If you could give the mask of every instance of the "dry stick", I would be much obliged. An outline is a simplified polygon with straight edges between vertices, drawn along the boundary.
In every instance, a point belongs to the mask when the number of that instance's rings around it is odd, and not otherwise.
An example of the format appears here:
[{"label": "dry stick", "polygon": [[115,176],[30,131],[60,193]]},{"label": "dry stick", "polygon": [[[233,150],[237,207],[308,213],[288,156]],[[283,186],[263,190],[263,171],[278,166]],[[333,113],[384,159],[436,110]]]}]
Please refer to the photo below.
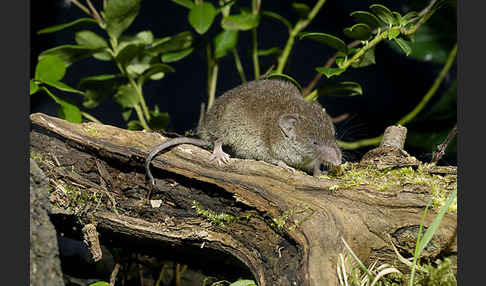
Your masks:
[{"label": "dry stick", "polygon": [[452,139],[453,139],[457,132],[457,123],[450,132],[447,137],[443,143],[437,146],[437,150],[438,151],[434,152],[433,157],[431,161],[431,163],[437,163],[440,158],[445,154],[445,151],[449,144]]},{"label": "dry stick", "polygon": [[94,17],[89,9],[85,6],[80,3],[76,0],[71,0],[72,4],[73,3],[86,13],[91,16]]},{"label": "dry stick", "polygon": [[101,26],[103,23],[103,21],[101,17],[97,11],[92,4],[90,0],[86,0],[86,3],[87,1],[89,7],[93,14],[93,16]]},{"label": "dry stick", "polygon": [[120,264],[117,263],[114,268],[111,274],[110,279],[110,284],[108,285],[113,286],[115,285],[116,278],[120,268]]}]

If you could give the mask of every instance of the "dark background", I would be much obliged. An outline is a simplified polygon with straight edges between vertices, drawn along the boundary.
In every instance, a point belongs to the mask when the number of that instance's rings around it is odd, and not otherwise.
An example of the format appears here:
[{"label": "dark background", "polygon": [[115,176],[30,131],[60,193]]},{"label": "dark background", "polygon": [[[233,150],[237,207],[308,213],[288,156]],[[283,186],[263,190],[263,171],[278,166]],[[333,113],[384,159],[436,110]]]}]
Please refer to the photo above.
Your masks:
[{"label": "dark background", "polygon": [[[326,96],[318,99],[333,118],[347,112],[351,115],[351,119],[337,124],[338,134],[343,141],[350,141],[377,136],[388,126],[393,124],[414,108],[430,87],[442,68],[442,64],[417,60],[398,53],[385,43],[381,43],[375,48],[376,64],[358,69],[350,69],[340,76],[340,81],[354,81],[360,83],[364,92],[362,96],[348,97]],[[205,53],[200,49],[183,60],[169,64],[177,70],[160,81],[148,81],[144,86],[144,93],[149,109],[158,104],[161,111],[169,111],[171,122],[168,129],[180,133],[196,127],[201,102],[207,102],[206,69]],[[78,18],[87,16],[77,6],[64,4],[68,1],[31,1],[31,34],[30,39],[31,77],[33,77],[38,54],[42,51],[63,44],[74,43],[74,28],[50,34],[35,35],[39,29],[72,21]],[[328,0],[306,31],[318,31],[335,35],[350,42],[342,33],[343,29],[355,23],[349,13],[356,10],[369,11],[369,4],[380,3],[403,14],[410,9],[420,11],[429,1],[346,1]],[[188,9],[170,1],[142,1],[141,9],[133,24],[125,33],[133,34],[143,30],[151,30],[156,38],[173,35],[187,30],[194,31],[187,21]],[[322,66],[336,51],[309,40],[296,40],[285,73],[296,79],[304,87],[316,76],[315,67]],[[113,63],[87,59],[70,65],[63,81],[74,88],[81,77],[117,72]],[[258,32],[259,48],[266,49],[276,46],[283,47],[287,39],[287,29],[281,24],[263,17]],[[450,37],[441,43],[448,52],[455,42],[456,13],[455,8],[449,6],[438,11],[430,20],[431,27],[438,32],[448,31]],[[231,55],[221,59],[216,96],[241,83]],[[121,117],[121,107],[113,101],[108,100],[97,108],[86,111],[105,123],[125,128],[126,124]],[[239,32],[238,49],[248,81],[253,79],[253,68],[250,56],[251,46],[251,32]],[[43,94],[33,94],[31,98],[31,112],[42,112],[57,116],[57,107],[53,100]],[[268,1],[262,1],[262,9],[279,13],[295,24],[297,17],[291,7],[291,1]],[[452,128],[456,120],[450,120],[413,123],[407,125],[409,131],[434,132]],[[407,145],[406,149],[413,155],[424,161],[428,161],[435,147]],[[456,78],[456,68],[453,67],[438,91],[429,104],[428,108],[438,101],[441,95]],[[261,73],[276,61],[271,57],[260,57]],[[442,164],[456,164],[455,148],[442,159]],[[208,34],[212,37],[220,31],[219,22],[221,18],[217,16]],[[355,161],[368,147],[357,151],[347,152],[347,157]],[[238,5],[249,7],[251,2],[239,0]],[[92,1],[98,9],[102,1]],[[102,30],[98,28],[93,30],[103,36]],[[316,2],[302,0],[310,6]],[[70,95],[81,102],[77,95]]]}]

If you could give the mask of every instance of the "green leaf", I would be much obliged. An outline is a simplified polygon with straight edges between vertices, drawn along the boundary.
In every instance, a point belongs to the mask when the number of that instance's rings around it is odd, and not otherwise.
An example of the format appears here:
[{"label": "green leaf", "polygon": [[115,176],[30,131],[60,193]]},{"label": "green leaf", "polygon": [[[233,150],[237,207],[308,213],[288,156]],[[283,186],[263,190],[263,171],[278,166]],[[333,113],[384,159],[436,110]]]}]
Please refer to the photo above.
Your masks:
[{"label": "green leaf", "polygon": [[292,30],[292,25],[287,19],[280,15],[274,12],[268,11],[263,11],[261,12],[262,16],[268,17],[268,18],[276,20],[282,23],[287,27],[289,31]]},{"label": "green leaf", "polygon": [[122,112],[122,118],[125,120],[123,121],[127,121],[129,120],[131,115],[133,112],[133,108],[129,108],[123,111]]},{"label": "green leaf", "polygon": [[298,82],[298,81],[291,77],[287,75],[279,73],[272,72],[272,73],[265,77],[268,79],[281,79],[289,81],[295,85],[299,90],[300,91],[302,91],[302,87]]},{"label": "green leaf", "polygon": [[106,30],[109,35],[113,38],[118,39],[121,34],[128,28],[136,17],[140,8],[141,0],[111,0],[105,2],[108,2],[104,11],[104,19],[106,23]]},{"label": "green leaf", "polygon": [[252,280],[239,280],[237,281],[232,283],[228,286],[256,286],[256,283]]},{"label": "green leaf", "polygon": [[374,47],[365,52],[357,61],[351,64],[352,67],[355,68],[359,68],[368,66],[376,63],[375,60],[375,58]]},{"label": "green leaf", "polygon": [[162,78],[167,73],[171,72],[175,72],[175,70],[170,66],[166,64],[157,63],[150,66],[143,75],[139,77],[138,81],[138,85],[140,86],[144,84],[144,83],[147,79],[158,80]]},{"label": "green leaf", "polygon": [[62,30],[66,28],[80,25],[89,24],[95,24],[97,23],[95,19],[91,18],[81,18],[74,21],[67,23],[49,27],[47,28],[42,29],[37,32],[37,34],[43,34],[50,33]]},{"label": "green leaf", "polygon": [[176,35],[172,37],[168,37],[156,40],[148,50],[153,53],[167,53],[171,52],[180,51],[192,47],[194,39],[194,35],[190,31],[186,31]]},{"label": "green leaf", "polygon": [[203,2],[199,5],[195,5],[190,11],[188,15],[188,20],[191,25],[199,34],[203,34],[208,31],[213,22],[217,12],[213,5],[208,2]]},{"label": "green leaf", "polygon": [[122,66],[127,67],[133,59],[134,59],[138,56],[142,56],[144,55],[144,51],[143,47],[138,44],[128,44],[123,47],[118,53],[116,57],[116,61],[120,63]]},{"label": "green leaf", "polygon": [[342,96],[349,96],[362,95],[363,91],[361,85],[355,82],[347,82],[349,81],[340,82],[326,81],[322,86],[318,88],[318,95],[321,96],[325,95]]},{"label": "green leaf", "polygon": [[311,32],[300,33],[299,39],[303,39],[306,38],[317,42],[331,47],[339,51],[343,52],[347,54],[348,50],[348,49],[344,41],[335,36],[328,34],[325,33]]},{"label": "green leaf", "polygon": [[393,20],[393,25],[400,25],[402,21],[402,17],[400,13],[395,11],[392,12],[394,21]]},{"label": "green leaf", "polygon": [[117,92],[114,97],[115,101],[120,104],[123,108],[135,107],[139,102],[140,99],[137,93],[137,91],[132,85],[128,84],[119,87]]},{"label": "green leaf", "polygon": [[88,285],[89,286],[107,286],[111,285],[107,282],[103,281],[99,281]]},{"label": "green leaf", "polygon": [[258,50],[257,52],[258,56],[265,56],[274,54],[278,55],[282,53],[282,49],[278,47],[275,47],[271,48],[263,50]]},{"label": "green leaf", "polygon": [[189,9],[191,9],[195,6],[194,1],[190,0],[171,0],[171,1],[176,3]]},{"label": "green leaf", "polygon": [[119,85],[120,85],[119,80],[122,76],[119,74],[105,74],[101,75],[94,76],[82,78],[77,88],[84,90],[85,92],[83,96],[83,106],[87,108],[92,108],[96,107],[104,100],[114,95],[118,89]]},{"label": "green leaf", "polygon": [[317,67],[316,70],[317,71],[323,74],[328,78],[339,75],[345,71],[347,69],[341,68],[333,68]]},{"label": "green leaf", "polygon": [[[347,64],[348,56],[348,55],[342,52],[338,52],[336,56],[336,58],[335,62],[339,68],[343,68],[342,67]],[[356,52],[357,51],[353,51],[357,48],[353,48],[348,51],[348,52],[350,56]]]},{"label": "green leaf", "polygon": [[193,52],[194,48],[191,47],[191,48],[184,49],[179,51],[166,53],[162,54],[161,58],[162,62],[167,63],[169,63],[181,60],[182,59],[189,55]]},{"label": "green leaf", "polygon": [[[455,43],[454,35],[446,31],[435,31],[426,23],[420,27],[414,35],[414,41],[408,43],[412,50],[409,56],[412,58],[422,61],[429,61],[437,63],[445,63],[447,59],[452,46],[450,42]],[[401,51],[400,47],[393,42],[389,41],[385,41],[396,51]]]},{"label": "green leaf", "polygon": [[[120,38],[117,49],[118,53],[126,47],[126,46],[131,45],[137,45],[141,47],[152,44],[154,42],[154,38],[152,32],[150,31],[141,31],[134,36],[122,35]],[[167,36],[167,40],[169,39]]]},{"label": "green leaf", "polygon": [[232,15],[223,18],[221,22],[221,25],[223,29],[230,30],[240,30],[244,31],[252,29],[258,26],[259,22],[259,14],[243,13],[242,14]]},{"label": "green leaf", "polygon": [[343,32],[345,36],[357,40],[365,41],[370,39],[372,35],[372,29],[367,24],[361,23],[357,23],[359,24],[356,24],[351,27],[345,28]]},{"label": "green leaf", "polygon": [[81,112],[77,106],[62,98],[54,95],[48,89],[44,87],[41,88],[53,99],[59,106],[58,113],[59,117],[60,117],[70,122],[76,123],[80,123],[82,121],[82,117]]},{"label": "green leaf", "polygon": [[[101,47],[108,48],[108,45],[104,38],[91,31],[87,30],[83,30],[75,33],[75,39],[76,43],[82,46]],[[92,55],[97,59],[107,61],[112,59],[111,55],[108,52],[104,51],[105,52],[96,53]]]},{"label": "green leaf", "polygon": [[62,46],[55,47],[44,51],[39,54],[39,61],[47,56],[52,55],[58,56],[60,58],[64,61],[66,67],[70,66],[71,64],[80,60],[91,56],[96,53],[100,52],[104,50],[104,48],[98,47],[85,46],[73,45],[60,45]]},{"label": "green leaf", "polygon": [[381,27],[382,25],[378,18],[373,14],[369,12],[365,11],[355,11],[349,14],[358,22],[361,22],[367,24],[370,28],[375,29]]},{"label": "green leaf", "polygon": [[309,6],[303,3],[292,2],[292,7],[297,14],[298,14],[299,18],[307,18],[308,15],[311,10]]},{"label": "green leaf", "polygon": [[87,30],[83,30],[75,33],[75,39],[76,43],[82,46],[101,47],[108,47],[108,45],[104,38],[91,31]]},{"label": "green leaf", "polygon": [[394,40],[405,54],[408,56],[411,52],[412,51],[410,46],[408,42],[405,40],[401,38],[394,38]]},{"label": "green leaf", "polygon": [[380,4],[372,4],[370,7],[370,8],[373,12],[380,20],[389,25],[393,25],[394,21],[394,16],[390,10],[386,7]]},{"label": "green leaf", "polygon": [[400,35],[400,31],[399,29],[395,29],[393,28],[388,30],[388,36],[387,34],[388,40],[396,39],[395,38]]},{"label": "green leaf", "polygon": [[400,26],[401,25],[403,26],[409,23],[414,19],[418,17],[419,17],[418,13],[414,11],[411,11],[407,13],[401,18]]},{"label": "green leaf", "polygon": [[127,123],[127,129],[130,130],[142,130],[144,129],[142,125],[139,120],[132,120]]},{"label": "green leaf", "polygon": [[158,107],[157,105],[155,109],[156,110],[150,111],[151,117],[149,124],[150,128],[156,130],[165,130],[168,126],[170,121],[170,117],[168,113],[166,112],[159,112]]},{"label": "green leaf", "polygon": [[35,73],[35,79],[42,81],[46,80],[49,81],[57,81],[63,78],[65,74],[66,70],[66,65],[60,57],[53,55],[49,55],[42,58],[40,58],[36,66]]},{"label": "green leaf", "polygon": [[238,39],[238,31],[236,30],[223,30],[222,32],[217,35],[216,36],[213,41],[214,41],[214,56],[216,60],[225,56],[234,49],[237,43]]},{"label": "green leaf", "polygon": [[417,251],[417,256],[418,258],[423,250],[431,240],[433,236],[437,230],[440,224],[443,217],[449,208],[449,207],[454,200],[457,196],[457,188],[455,188],[453,192],[450,194],[448,199],[444,205],[443,205],[439,211],[439,212],[432,223],[427,229],[418,246]]},{"label": "green leaf", "polygon": [[34,94],[35,93],[39,90],[39,87],[37,83],[32,79],[30,79],[30,90],[29,88],[30,95]]},{"label": "green leaf", "polygon": [[142,31],[136,34],[135,38],[139,40],[139,43],[146,45],[153,43],[154,39],[153,33],[149,30],[145,30],[147,31]]},{"label": "green leaf", "polygon": [[62,82],[58,81],[56,81],[40,80],[44,83],[51,86],[63,91],[74,93],[83,94],[83,92],[75,89]]},{"label": "green leaf", "polygon": [[149,69],[151,65],[158,61],[157,60],[157,59],[150,55],[144,54],[137,54],[129,63],[126,67],[126,71],[132,76],[136,77],[142,74],[148,69]]}]

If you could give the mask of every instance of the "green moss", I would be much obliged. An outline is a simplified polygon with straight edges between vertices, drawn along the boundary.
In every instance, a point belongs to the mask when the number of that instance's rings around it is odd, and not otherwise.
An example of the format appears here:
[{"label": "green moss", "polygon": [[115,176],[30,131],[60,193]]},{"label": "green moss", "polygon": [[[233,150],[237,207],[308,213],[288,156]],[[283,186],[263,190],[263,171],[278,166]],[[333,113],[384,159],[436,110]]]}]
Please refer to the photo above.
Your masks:
[{"label": "green moss", "polygon": [[196,211],[198,215],[202,216],[207,219],[212,223],[215,225],[224,227],[226,222],[227,224],[231,223],[235,221],[236,217],[235,216],[223,213],[218,214],[213,211],[204,209],[195,201],[193,201],[192,206]]},{"label": "green moss", "polygon": [[[297,206],[287,210],[280,216],[276,218],[273,218],[273,221],[270,226],[276,228],[281,231],[287,224],[292,223],[290,224],[292,225],[288,226],[289,231],[294,229],[310,218],[314,213],[315,211],[312,209],[308,207],[303,207]],[[295,219],[291,220],[291,217],[296,214],[301,215],[305,213],[310,212],[301,219]]]},{"label": "green moss", "polygon": [[93,125],[88,124],[84,126],[84,130],[89,136],[94,137],[99,137],[99,133],[97,128]]},{"label": "green moss", "polygon": [[[338,183],[330,187],[330,190],[346,189],[363,185],[371,186],[375,188],[379,191],[384,190],[391,190],[400,188],[407,184],[422,185],[429,189],[432,196],[433,206],[439,208],[445,203],[449,194],[457,184],[456,177],[451,175],[443,176],[430,174],[426,171],[427,165],[420,166],[416,171],[412,167],[407,167],[379,170],[371,166],[361,166],[356,163],[347,163],[341,165],[341,172],[338,174],[332,174],[322,175],[321,178],[334,179],[339,179]],[[457,212],[457,202],[454,202],[449,209],[450,212]]]},{"label": "green moss", "polygon": [[58,202],[57,206],[63,208],[68,207],[75,208],[81,205],[84,205],[91,202],[92,203],[99,204],[104,196],[104,194],[100,192],[95,192],[86,190],[82,190],[74,186],[67,184],[62,181],[58,181],[53,183],[54,188],[59,191],[65,194],[68,200],[68,205],[63,206],[61,202]]},{"label": "green moss", "polygon": [[42,153],[39,153],[34,151],[30,151],[30,153],[29,154],[31,159],[32,159],[38,163],[44,162],[46,159]]}]

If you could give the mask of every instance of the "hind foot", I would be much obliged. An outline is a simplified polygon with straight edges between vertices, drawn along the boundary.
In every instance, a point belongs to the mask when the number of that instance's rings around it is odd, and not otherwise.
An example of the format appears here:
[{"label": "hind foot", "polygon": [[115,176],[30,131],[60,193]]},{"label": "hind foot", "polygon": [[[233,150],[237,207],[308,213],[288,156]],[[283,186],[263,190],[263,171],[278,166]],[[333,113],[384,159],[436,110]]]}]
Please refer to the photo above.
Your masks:
[{"label": "hind foot", "polygon": [[230,156],[222,150],[222,142],[218,140],[215,143],[213,151],[210,157],[209,158],[210,161],[216,161],[219,167],[220,166],[224,165],[229,163]]}]

